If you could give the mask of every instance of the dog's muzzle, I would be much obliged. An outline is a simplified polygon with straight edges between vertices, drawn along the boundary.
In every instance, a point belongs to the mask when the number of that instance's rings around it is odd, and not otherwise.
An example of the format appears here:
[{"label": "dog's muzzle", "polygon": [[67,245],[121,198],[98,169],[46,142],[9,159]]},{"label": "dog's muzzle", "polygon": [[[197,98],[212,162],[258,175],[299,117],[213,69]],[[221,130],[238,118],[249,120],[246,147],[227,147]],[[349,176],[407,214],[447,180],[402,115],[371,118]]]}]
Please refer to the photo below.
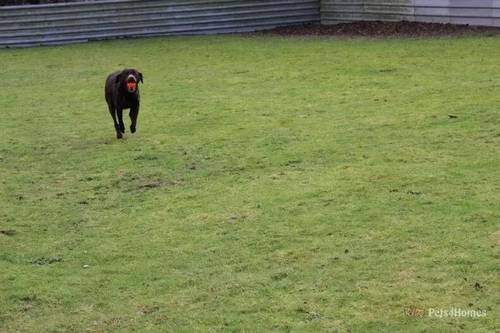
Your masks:
[{"label": "dog's muzzle", "polygon": [[136,91],[137,89],[137,80],[135,76],[131,74],[127,78],[127,88],[128,92],[132,93]]}]

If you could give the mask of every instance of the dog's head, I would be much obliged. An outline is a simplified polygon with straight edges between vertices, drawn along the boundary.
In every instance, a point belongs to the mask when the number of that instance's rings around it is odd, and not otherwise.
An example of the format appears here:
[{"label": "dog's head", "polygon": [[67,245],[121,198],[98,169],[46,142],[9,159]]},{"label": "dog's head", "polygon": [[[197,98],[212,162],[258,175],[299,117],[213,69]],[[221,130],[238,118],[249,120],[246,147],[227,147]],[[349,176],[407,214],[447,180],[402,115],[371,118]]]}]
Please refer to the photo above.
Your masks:
[{"label": "dog's head", "polygon": [[143,83],[143,74],[135,69],[124,69],[117,77],[117,84],[122,85],[129,93],[133,93],[137,92],[139,82]]}]

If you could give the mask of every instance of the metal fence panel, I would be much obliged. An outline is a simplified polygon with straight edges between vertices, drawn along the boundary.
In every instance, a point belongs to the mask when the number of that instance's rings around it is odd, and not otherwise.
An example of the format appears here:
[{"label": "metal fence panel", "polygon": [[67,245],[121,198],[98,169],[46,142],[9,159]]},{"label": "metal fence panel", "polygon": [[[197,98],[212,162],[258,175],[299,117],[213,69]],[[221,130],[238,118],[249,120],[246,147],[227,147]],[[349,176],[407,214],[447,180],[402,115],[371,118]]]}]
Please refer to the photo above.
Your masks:
[{"label": "metal fence panel", "polygon": [[21,6],[0,7],[0,47],[16,47],[42,45],[62,44],[114,38],[171,35],[206,34],[256,31],[286,25],[309,23],[319,23],[320,19],[319,4],[318,0],[193,0],[170,1],[166,0],[105,0],[107,1]]},{"label": "metal fence panel", "polygon": [[321,22],[324,24],[333,24],[341,22],[348,22],[356,20],[369,20],[398,21],[402,20],[422,22],[433,22],[493,26],[500,26],[500,0],[323,0],[321,6]]},{"label": "metal fence panel", "polygon": [[253,31],[287,25],[311,23],[331,24],[363,20],[438,22],[443,23],[500,26],[500,0],[251,0],[105,0],[42,5],[14,6],[0,7],[0,47],[14,47],[73,43],[94,40],[129,37],[172,35],[229,33]]}]

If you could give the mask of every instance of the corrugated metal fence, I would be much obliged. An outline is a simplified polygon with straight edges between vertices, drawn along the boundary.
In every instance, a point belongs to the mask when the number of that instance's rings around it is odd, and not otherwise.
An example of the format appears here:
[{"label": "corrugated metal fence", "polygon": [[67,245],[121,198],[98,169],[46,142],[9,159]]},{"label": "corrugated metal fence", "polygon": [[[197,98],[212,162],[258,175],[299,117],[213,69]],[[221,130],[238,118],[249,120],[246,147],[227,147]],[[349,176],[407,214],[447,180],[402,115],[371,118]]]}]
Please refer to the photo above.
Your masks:
[{"label": "corrugated metal fence", "polygon": [[39,45],[61,44],[113,38],[167,35],[224,33],[253,31],[291,24],[314,23],[332,24],[360,20],[418,21],[495,26],[500,26],[500,0],[252,0],[104,0],[45,5],[15,6],[0,7],[0,47],[13,47]]},{"label": "corrugated metal fence", "polygon": [[178,1],[146,0],[107,0],[103,1],[23,6],[0,7],[0,47],[11,47],[60,44],[112,38],[188,34],[206,34],[253,31],[285,25],[313,22],[320,23],[319,0],[204,0],[182,0]]},{"label": "corrugated metal fence", "polygon": [[321,6],[321,20],[323,24],[333,24],[341,22],[357,21],[362,20],[374,20],[397,21],[404,20],[408,21],[431,22],[478,25],[493,26],[500,26],[500,0],[323,0]]}]

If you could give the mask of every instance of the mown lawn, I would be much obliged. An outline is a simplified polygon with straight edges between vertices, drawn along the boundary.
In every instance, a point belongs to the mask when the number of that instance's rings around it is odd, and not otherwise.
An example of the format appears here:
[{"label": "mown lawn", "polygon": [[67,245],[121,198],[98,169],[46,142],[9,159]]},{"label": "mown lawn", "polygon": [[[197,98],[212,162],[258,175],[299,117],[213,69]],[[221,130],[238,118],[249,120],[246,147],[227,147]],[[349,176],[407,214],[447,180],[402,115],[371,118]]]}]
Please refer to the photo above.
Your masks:
[{"label": "mown lawn", "polygon": [[[497,332],[500,325],[500,86],[499,37],[420,39],[300,39],[259,36],[165,38],[100,42],[69,46],[0,50],[2,85],[0,91],[0,332],[15,332]],[[132,65],[145,73],[137,133],[117,141],[103,95],[103,83],[109,72]],[[434,318],[418,311],[432,309],[486,310],[483,318]]]}]

